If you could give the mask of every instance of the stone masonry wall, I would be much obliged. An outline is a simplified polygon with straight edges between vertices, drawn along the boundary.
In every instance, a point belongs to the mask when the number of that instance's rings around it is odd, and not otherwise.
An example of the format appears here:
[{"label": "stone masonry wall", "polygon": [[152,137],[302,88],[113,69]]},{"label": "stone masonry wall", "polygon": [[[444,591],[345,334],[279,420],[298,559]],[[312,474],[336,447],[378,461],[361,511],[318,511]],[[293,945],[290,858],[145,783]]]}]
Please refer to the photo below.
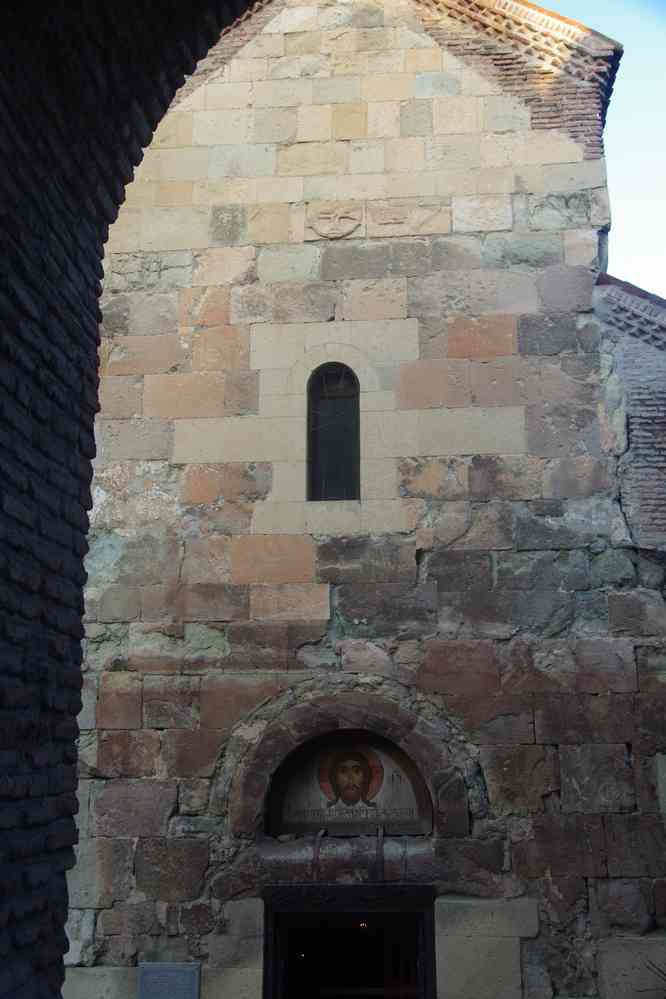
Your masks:
[{"label": "stone masonry wall", "polygon": [[[264,838],[260,817],[269,776],[295,744],[335,726],[366,729],[392,737],[420,762],[439,818],[433,839],[387,843],[387,878],[434,882],[440,894],[538,900],[540,935],[515,943],[510,995],[595,995],[616,933],[650,933],[665,922],[662,696],[636,647],[660,650],[664,631],[663,570],[656,556],[635,549],[617,498],[623,427],[612,405],[612,372],[591,304],[609,214],[603,162],[562,129],[532,128],[530,107],[446,45],[445,20],[435,43],[412,7],[356,3],[263,7],[259,31],[225,63],[213,53],[200,87],[191,83],[158,129],[111,235],[106,263],[100,412],[91,522],[80,770],[81,840],[71,885],[70,962],[123,983],[136,960],[201,960],[208,970],[227,967],[234,934],[230,906],[270,881],[313,878],[312,845]],[[305,387],[310,371],[329,359],[350,365],[361,386],[361,502],[305,502]],[[321,879],[373,878],[376,846],[361,839],[321,847]],[[441,996],[468,999],[465,975],[441,986]]]}]

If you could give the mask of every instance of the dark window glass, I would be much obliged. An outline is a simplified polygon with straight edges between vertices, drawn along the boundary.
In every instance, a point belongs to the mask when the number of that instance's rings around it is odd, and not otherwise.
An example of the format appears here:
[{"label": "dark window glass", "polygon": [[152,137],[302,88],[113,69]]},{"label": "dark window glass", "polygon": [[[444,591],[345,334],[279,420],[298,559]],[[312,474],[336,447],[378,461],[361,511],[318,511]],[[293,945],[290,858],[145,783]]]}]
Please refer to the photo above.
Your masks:
[{"label": "dark window glass", "polygon": [[308,500],[358,500],[360,496],[359,386],[354,372],[343,364],[330,363],[321,366],[311,375],[308,386]]}]

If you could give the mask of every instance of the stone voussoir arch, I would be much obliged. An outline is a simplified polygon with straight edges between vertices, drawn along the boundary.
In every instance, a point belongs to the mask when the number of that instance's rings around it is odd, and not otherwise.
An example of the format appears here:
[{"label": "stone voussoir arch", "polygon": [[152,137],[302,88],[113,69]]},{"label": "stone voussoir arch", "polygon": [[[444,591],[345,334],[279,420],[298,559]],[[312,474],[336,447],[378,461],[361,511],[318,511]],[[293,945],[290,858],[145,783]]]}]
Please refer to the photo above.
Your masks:
[{"label": "stone voussoir arch", "polygon": [[[418,711],[402,705],[392,698],[358,690],[323,693],[293,705],[267,724],[258,740],[244,755],[231,780],[229,799],[228,825],[231,836],[238,839],[257,839],[262,835],[266,804],[273,777],[288,757],[309,742],[326,735],[346,730],[357,731],[387,740],[403,751],[417,769],[424,782],[433,804],[433,835],[438,836],[458,835],[460,814],[467,814],[467,793],[459,760],[442,738],[441,730]],[[456,815],[456,822],[451,823],[451,814]]]}]

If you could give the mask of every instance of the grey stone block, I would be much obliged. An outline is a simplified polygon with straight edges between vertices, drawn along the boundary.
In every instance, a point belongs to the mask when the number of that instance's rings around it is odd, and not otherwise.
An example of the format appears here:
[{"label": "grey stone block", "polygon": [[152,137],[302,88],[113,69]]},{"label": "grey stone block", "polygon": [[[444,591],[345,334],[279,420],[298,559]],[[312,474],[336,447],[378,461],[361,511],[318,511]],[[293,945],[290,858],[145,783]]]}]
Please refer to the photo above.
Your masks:
[{"label": "grey stone block", "polygon": [[508,234],[492,234],[486,237],[483,248],[482,260],[485,267],[508,267],[518,265],[525,265],[535,267],[545,267],[563,262],[563,242],[561,233],[535,233],[531,234],[512,233]]},{"label": "grey stone block", "polygon": [[233,205],[221,205],[213,206],[211,210],[210,227],[211,244],[216,245],[232,245],[246,242],[247,230],[246,208],[241,205],[231,204]]},{"label": "grey stone block", "polygon": [[644,937],[613,937],[599,942],[599,956],[598,960],[600,993],[603,999],[634,999],[641,994],[656,997],[664,993],[664,984],[662,978],[655,972],[654,967],[666,967],[666,935],[660,933]]},{"label": "grey stone block", "polygon": [[64,999],[136,999],[137,993],[136,983],[137,973],[136,968],[98,967],[89,968],[68,968],[62,994]]},{"label": "grey stone block", "polygon": [[505,900],[474,900],[458,898],[438,898],[435,903],[436,932],[452,936],[472,937],[527,938],[535,937],[539,931],[538,905],[536,900],[524,898]]},{"label": "grey stone block", "polygon": [[452,936],[441,933],[436,939],[437,999],[521,999],[520,939],[516,938],[491,938]]}]

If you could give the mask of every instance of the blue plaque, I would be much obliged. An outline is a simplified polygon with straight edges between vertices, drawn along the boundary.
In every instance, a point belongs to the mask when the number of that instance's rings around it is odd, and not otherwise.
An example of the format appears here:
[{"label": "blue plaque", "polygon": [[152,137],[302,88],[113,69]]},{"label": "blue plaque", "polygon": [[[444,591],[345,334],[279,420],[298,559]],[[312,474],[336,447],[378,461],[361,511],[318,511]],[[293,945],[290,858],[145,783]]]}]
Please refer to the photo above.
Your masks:
[{"label": "blue plaque", "polygon": [[196,963],[184,963],[156,962],[154,963],[140,963],[138,967],[138,999],[200,999],[200,965]]}]

